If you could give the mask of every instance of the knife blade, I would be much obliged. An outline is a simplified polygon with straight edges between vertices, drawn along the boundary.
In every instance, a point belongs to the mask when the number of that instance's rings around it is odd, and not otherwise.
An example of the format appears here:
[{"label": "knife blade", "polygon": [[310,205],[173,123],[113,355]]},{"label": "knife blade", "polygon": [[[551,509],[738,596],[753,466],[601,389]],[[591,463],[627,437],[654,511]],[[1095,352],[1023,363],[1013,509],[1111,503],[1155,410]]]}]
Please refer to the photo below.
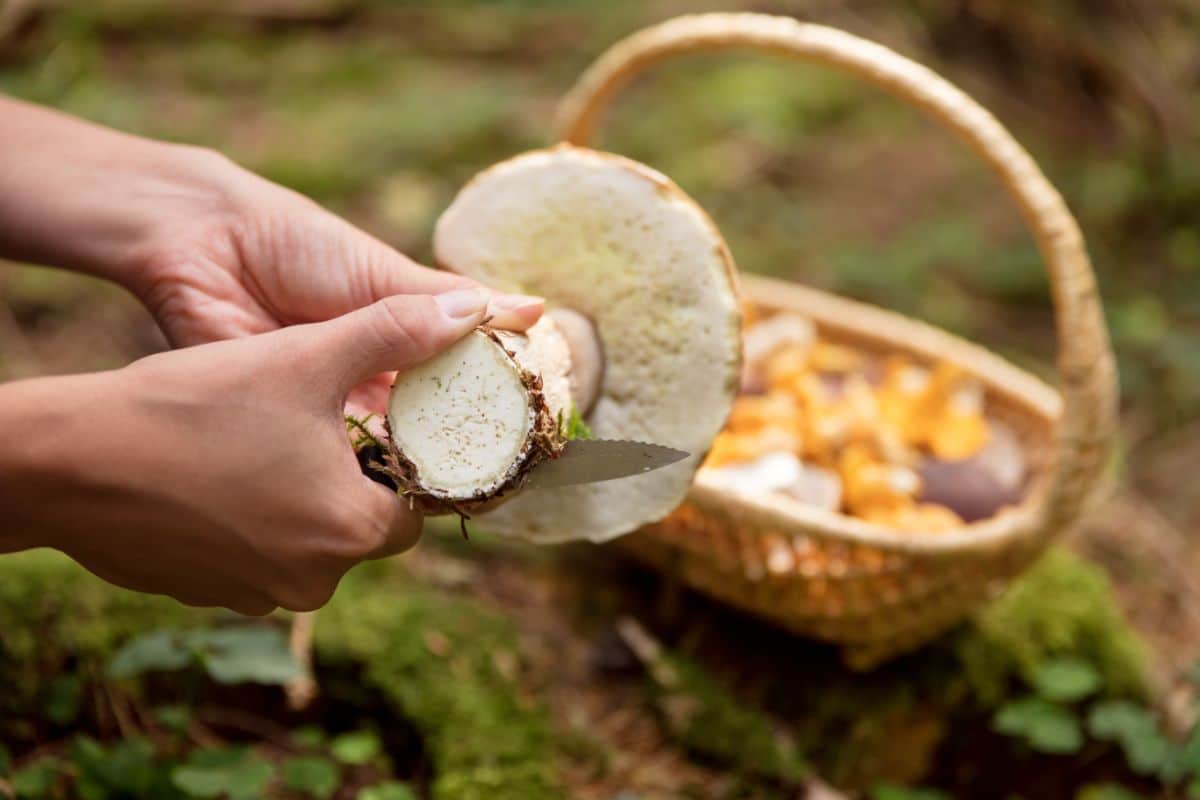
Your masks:
[{"label": "knife blade", "polygon": [[568,442],[563,452],[558,458],[545,461],[533,468],[524,487],[533,490],[611,480],[645,473],[671,464],[688,457],[689,453],[662,445],[624,440],[578,439]]}]

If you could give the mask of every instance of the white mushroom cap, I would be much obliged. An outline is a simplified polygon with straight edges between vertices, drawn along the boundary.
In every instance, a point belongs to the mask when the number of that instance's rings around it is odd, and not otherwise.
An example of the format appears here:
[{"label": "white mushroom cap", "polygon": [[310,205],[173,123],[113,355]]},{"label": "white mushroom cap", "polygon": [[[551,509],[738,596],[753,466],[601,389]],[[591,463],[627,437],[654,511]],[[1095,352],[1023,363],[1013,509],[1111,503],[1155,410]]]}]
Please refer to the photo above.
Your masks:
[{"label": "white mushroom cap", "polygon": [[596,437],[655,442],[691,452],[689,459],[644,475],[600,483],[526,492],[480,518],[484,528],[545,543],[575,539],[607,540],[665,516],[684,499],[693,474],[728,415],[738,384],[740,361],[740,317],[732,259],[722,237],[706,214],[668,179],[648,167],[617,156],[565,145],[521,155],[486,170],[469,183],[439,220],[433,245],[439,264],[497,288],[546,296],[550,305],[574,309],[593,322],[605,359],[599,393],[587,421]]}]

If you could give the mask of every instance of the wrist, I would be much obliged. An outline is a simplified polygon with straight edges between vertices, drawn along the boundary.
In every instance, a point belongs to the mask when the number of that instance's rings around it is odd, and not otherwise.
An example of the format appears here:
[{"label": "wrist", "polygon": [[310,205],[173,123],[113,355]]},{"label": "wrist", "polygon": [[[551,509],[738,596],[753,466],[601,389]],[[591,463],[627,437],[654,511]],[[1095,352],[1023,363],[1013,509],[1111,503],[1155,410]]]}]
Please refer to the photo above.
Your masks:
[{"label": "wrist", "polygon": [[130,175],[131,184],[123,199],[126,218],[137,222],[120,246],[108,249],[102,259],[108,278],[120,284],[145,301],[156,286],[172,279],[172,274],[181,263],[199,263],[205,259],[204,247],[218,248],[231,246],[233,230],[242,212],[244,171],[218,152],[194,146],[147,142],[154,150]]},{"label": "wrist", "polygon": [[[70,508],[95,480],[87,479],[89,461],[81,444],[86,437],[85,418],[96,424],[98,414],[108,426],[115,421],[107,418],[113,406],[104,399],[112,372],[89,375],[67,376],[23,380],[0,386],[0,508],[4,508],[4,523],[0,528],[0,553],[40,547],[64,548],[72,536],[77,536],[83,520],[77,517],[72,524]],[[115,469],[111,460],[95,472]]]}]

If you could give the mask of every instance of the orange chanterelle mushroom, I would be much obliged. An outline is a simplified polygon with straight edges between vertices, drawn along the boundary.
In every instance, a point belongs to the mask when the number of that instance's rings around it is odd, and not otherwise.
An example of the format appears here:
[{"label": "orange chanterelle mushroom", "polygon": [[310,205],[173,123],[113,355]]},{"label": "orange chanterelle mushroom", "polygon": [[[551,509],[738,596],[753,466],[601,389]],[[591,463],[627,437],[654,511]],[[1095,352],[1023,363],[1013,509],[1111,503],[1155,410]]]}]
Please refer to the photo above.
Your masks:
[{"label": "orange chanterelle mushroom", "polygon": [[754,308],[744,335],[746,360],[742,388],[727,425],[715,441],[704,468],[738,492],[779,494],[901,531],[938,532],[989,516],[1017,500],[1025,478],[1024,459],[1015,435],[998,420],[987,418],[983,385],[959,367],[948,363],[925,365],[905,356],[882,357],[822,339],[812,321],[791,312],[765,316]]}]

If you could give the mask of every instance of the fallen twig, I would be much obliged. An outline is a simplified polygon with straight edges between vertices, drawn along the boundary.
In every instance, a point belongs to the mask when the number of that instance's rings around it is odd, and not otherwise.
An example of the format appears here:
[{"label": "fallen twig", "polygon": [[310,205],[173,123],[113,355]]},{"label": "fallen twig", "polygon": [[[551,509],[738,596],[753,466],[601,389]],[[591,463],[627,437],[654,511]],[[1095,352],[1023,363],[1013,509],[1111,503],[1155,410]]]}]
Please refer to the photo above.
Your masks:
[{"label": "fallen twig", "polygon": [[289,682],[285,687],[289,707],[295,710],[303,710],[315,699],[318,689],[313,675],[312,660],[313,639],[316,611],[295,613],[292,624],[289,645],[292,655],[303,667],[303,674]]}]

